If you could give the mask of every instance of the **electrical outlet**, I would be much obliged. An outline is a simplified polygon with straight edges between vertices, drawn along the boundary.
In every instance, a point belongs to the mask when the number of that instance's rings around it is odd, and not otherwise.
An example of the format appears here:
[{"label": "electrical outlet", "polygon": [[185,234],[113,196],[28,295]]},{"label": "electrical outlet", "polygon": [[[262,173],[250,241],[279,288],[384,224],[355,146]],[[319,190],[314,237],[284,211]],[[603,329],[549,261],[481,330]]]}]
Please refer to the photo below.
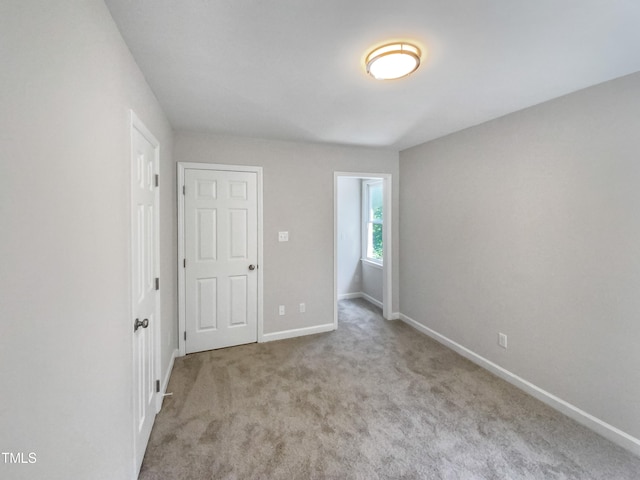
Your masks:
[{"label": "electrical outlet", "polygon": [[279,315],[281,316],[285,315],[285,307],[284,305],[280,305],[279,308]]},{"label": "electrical outlet", "polygon": [[299,312],[301,313],[305,313],[306,311],[306,307],[305,303],[300,303],[299,306]]},{"label": "electrical outlet", "polygon": [[278,241],[281,242],[287,242],[289,239],[288,231],[278,232]]},{"label": "electrical outlet", "polygon": [[499,333],[498,336],[498,343],[502,348],[507,349],[507,335],[503,334],[504,333]]}]

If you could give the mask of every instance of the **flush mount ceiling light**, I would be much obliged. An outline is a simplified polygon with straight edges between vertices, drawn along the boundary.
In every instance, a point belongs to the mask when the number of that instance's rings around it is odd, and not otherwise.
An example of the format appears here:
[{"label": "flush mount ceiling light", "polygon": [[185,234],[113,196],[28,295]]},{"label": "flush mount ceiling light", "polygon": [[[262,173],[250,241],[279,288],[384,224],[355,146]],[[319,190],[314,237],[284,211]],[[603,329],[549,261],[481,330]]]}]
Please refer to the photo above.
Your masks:
[{"label": "flush mount ceiling light", "polygon": [[401,78],[412,73],[419,67],[421,52],[419,48],[409,43],[401,42],[383,45],[375,49],[368,54],[366,58],[366,69],[369,74],[376,79],[381,80],[388,80]]}]

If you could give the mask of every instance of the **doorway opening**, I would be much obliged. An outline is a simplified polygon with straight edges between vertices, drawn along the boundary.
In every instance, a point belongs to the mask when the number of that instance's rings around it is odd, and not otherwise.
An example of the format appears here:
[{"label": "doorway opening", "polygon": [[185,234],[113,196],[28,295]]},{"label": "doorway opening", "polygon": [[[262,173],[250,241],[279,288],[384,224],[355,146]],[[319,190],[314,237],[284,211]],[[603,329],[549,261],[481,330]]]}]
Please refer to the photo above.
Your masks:
[{"label": "doorway opening", "polygon": [[392,174],[335,172],[334,177],[334,324],[337,329],[339,299],[363,298],[381,308],[385,319],[389,320],[393,319],[392,308]]}]

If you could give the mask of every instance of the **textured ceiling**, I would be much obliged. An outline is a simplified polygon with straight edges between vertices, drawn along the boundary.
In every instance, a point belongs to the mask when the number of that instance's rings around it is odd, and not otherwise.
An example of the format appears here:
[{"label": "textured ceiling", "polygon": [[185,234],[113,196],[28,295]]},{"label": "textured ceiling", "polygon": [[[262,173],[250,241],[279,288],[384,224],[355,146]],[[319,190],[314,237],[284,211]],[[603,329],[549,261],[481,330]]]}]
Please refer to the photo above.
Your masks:
[{"label": "textured ceiling", "polygon": [[[389,147],[399,150],[580,89],[640,70],[640,0],[399,0],[393,1],[361,0],[105,0],[127,44],[176,130],[204,131],[263,138]],[[364,72],[363,60],[369,48],[396,39],[412,39],[426,52],[421,68],[408,78],[387,82],[375,81]]]}]

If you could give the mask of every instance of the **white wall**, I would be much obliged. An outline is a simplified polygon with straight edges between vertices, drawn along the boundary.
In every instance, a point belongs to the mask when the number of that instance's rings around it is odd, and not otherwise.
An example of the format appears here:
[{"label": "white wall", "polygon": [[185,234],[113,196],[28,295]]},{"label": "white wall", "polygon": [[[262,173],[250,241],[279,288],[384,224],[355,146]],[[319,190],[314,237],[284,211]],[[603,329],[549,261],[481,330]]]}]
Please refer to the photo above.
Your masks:
[{"label": "white wall", "polygon": [[352,177],[338,177],[338,258],[337,287],[338,295],[359,294],[362,290],[361,247],[361,179]]},{"label": "white wall", "polygon": [[383,268],[380,266],[365,262],[362,262],[362,292],[372,299],[377,300],[381,305],[383,301]]},{"label": "white wall", "polygon": [[[264,176],[264,332],[269,333],[333,323],[333,303],[334,283],[333,270],[334,226],[334,171],[388,173],[393,174],[395,219],[397,214],[398,170],[398,152],[388,150],[273,141],[190,133],[176,133],[174,155],[176,162],[198,162],[263,166]],[[278,231],[289,231],[289,242],[281,243],[277,241]],[[398,259],[397,226],[394,233],[394,257]],[[287,316],[278,316],[278,305],[286,305]],[[306,313],[300,314],[297,307],[300,302],[306,302]],[[398,308],[398,296],[396,288],[393,299],[394,311]],[[398,271],[396,266],[392,275],[397,286]]]},{"label": "white wall", "polygon": [[0,479],[127,479],[132,472],[132,324],[129,295],[130,216],[129,211],[130,173],[129,108],[133,108],[161,143],[161,208],[165,216],[161,226],[161,276],[163,283],[162,312],[165,320],[162,331],[164,368],[176,343],[175,320],[175,222],[166,221],[174,208],[171,128],[131,56],[104,4],[97,0],[38,1],[1,1],[0,6],[0,201],[0,383],[0,449],[4,452],[36,452],[37,463],[29,465],[0,465]]},{"label": "white wall", "polygon": [[[401,279],[401,311],[406,315],[549,392],[636,438],[640,438],[640,318],[640,254],[640,73],[596,86],[401,152],[400,165],[402,180],[400,219]],[[497,332],[508,334],[508,351],[497,347]]]}]

